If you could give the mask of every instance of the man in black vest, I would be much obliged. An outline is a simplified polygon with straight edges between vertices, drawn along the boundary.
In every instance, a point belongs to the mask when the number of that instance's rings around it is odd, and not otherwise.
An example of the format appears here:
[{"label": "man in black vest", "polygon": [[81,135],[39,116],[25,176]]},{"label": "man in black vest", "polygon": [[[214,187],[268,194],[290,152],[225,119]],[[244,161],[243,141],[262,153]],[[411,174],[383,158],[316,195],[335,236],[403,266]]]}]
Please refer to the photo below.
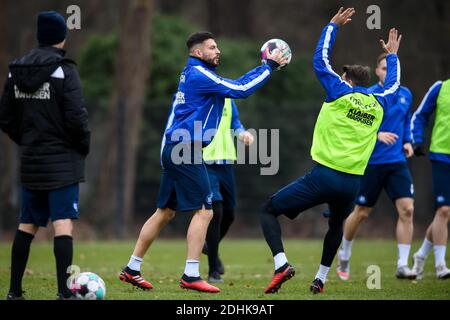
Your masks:
[{"label": "man in black vest", "polygon": [[50,218],[55,231],[54,244],[54,253],[56,262],[58,290],[57,299],[69,299],[73,297],[66,283],[69,275],[66,270],[72,263],[73,251],[72,228],[72,220],[78,218],[78,203],[79,183],[84,181],[84,160],[89,151],[90,133],[88,126],[88,115],[84,104],[79,76],[73,61],[64,58],[65,53],[63,49],[67,32],[65,19],[58,13],[51,11],[39,13],[37,24],[37,39],[40,46],[32,50],[25,56],[12,62],[9,67],[9,72],[0,103],[0,128],[21,148],[21,168],[22,198],[20,222],[12,247],[11,264],[11,282],[7,299],[23,299],[22,279],[27,262],[31,243],[39,227],[46,227]]}]

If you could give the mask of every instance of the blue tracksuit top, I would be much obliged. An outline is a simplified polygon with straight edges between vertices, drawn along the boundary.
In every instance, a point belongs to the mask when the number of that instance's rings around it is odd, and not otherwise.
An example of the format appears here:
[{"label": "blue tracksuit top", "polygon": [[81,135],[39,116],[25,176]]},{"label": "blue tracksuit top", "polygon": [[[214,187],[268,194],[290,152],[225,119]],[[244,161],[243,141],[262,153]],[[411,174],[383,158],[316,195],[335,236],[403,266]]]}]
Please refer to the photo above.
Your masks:
[{"label": "blue tracksuit top", "polygon": [[[412,138],[414,144],[422,144],[424,141],[424,132],[426,127],[427,127],[430,116],[434,111],[436,107],[436,104],[439,93],[442,86],[442,81],[436,81],[430,88],[424,97],[421,103],[418,108],[413,115],[411,120],[411,124]],[[433,161],[439,161],[447,163],[450,163],[450,155],[448,154],[430,152],[429,159]]]},{"label": "blue tracksuit top", "polygon": [[[398,139],[396,143],[392,145],[388,145],[378,140],[377,141],[373,152],[369,160],[369,164],[383,164],[399,162],[406,162],[406,157],[403,148],[404,144],[412,141],[410,127],[411,113],[412,95],[409,89],[401,85],[400,88],[392,105],[385,109],[383,119],[378,132],[390,132],[398,135]],[[368,88],[369,93],[378,93],[384,90],[383,86],[379,83],[378,83]]]},{"label": "blue tracksuit top", "polygon": [[167,124],[163,140],[163,145],[176,143],[181,141],[185,142],[200,141],[204,146],[210,143],[210,140],[205,140],[204,135],[204,131],[212,129],[217,129],[222,114],[225,98],[232,98],[236,99],[248,97],[256,90],[262,86],[270,77],[273,71],[269,65],[263,64],[255,68],[236,80],[232,80],[221,77],[216,74],[214,67],[199,59],[191,56],[181,74],[177,93],[175,94],[170,115]]}]

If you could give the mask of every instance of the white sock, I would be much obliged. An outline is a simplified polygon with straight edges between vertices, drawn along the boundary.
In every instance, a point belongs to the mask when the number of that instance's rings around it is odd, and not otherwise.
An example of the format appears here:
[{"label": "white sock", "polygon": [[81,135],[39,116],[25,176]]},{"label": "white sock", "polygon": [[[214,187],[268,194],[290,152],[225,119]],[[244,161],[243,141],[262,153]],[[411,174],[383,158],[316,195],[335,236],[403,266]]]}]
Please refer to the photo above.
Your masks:
[{"label": "white sock", "polygon": [[403,266],[407,266],[408,264],[408,259],[411,246],[410,244],[398,244],[398,260],[397,265],[398,267]]},{"label": "white sock", "polygon": [[353,240],[349,241],[344,238],[342,240],[342,249],[340,255],[340,259],[341,259],[346,261],[350,259],[351,255],[351,250],[353,242]]},{"label": "white sock", "polygon": [[320,266],[315,278],[316,278],[320,279],[324,284],[326,281],[327,275],[329,271],[330,267],[325,267],[327,266],[320,265]]},{"label": "white sock", "polygon": [[130,258],[128,265],[127,265],[131,270],[140,272],[141,270],[141,265],[143,261],[143,259],[139,257],[132,255]]},{"label": "white sock", "polygon": [[281,252],[274,256],[275,271],[287,263],[288,261],[286,256],[284,252]]},{"label": "white sock", "polygon": [[200,262],[196,260],[186,260],[185,270],[184,273],[186,276],[193,277],[199,277],[200,275],[199,270],[199,266]]},{"label": "white sock", "polygon": [[446,250],[446,246],[444,245],[434,245],[435,263],[435,267],[437,267],[441,265],[446,265],[445,256]]},{"label": "white sock", "polygon": [[433,247],[433,243],[426,238],[425,238],[423,242],[421,247],[420,248],[417,252],[418,255],[423,258],[426,258],[429,252],[432,248]]}]

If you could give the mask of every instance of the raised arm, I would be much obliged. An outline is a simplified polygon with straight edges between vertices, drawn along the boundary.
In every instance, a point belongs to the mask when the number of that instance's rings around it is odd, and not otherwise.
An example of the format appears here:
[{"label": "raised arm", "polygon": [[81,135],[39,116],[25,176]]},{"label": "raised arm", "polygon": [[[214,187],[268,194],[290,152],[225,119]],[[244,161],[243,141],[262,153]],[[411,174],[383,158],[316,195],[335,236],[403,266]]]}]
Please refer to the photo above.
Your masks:
[{"label": "raised arm", "polygon": [[387,107],[393,103],[396,97],[398,91],[400,87],[400,77],[401,73],[400,64],[398,59],[397,54],[401,41],[402,35],[398,36],[398,32],[395,28],[391,28],[389,34],[389,38],[388,43],[385,43],[384,40],[380,40],[380,43],[383,49],[388,55],[386,56],[387,68],[387,72],[383,92],[374,94],[379,100],[383,107]]},{"label": "raised arm", "polygon": [[351,85],[347,82],[341,79],[341,78],[331,67],[329,59],[336,36],[337,29],[341,26],[351,21],[351,17],[355,12],[354,8],[349,8],[344,11],[342,7],[341,7],[336,15],[332,18],[330,22],[323,30],[316,48],[313,60],[313,66],[317,77],[326,92],[326,101],[331,101],[353,90]]}]

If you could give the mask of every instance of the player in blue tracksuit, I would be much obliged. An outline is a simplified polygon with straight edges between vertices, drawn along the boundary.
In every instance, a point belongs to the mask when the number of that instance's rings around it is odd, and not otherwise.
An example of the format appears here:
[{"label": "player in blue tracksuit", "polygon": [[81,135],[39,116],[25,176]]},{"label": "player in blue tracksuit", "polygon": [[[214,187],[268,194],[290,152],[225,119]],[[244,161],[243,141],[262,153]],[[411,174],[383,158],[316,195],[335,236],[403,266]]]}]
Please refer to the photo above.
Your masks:
[{"label": "player in blue tracksuit", "polygon": [[[342,280],[348,280],[350,276],[349,262],[351,255],[351,248],[360,223],[368,217],[377,201],[382,189],[385,189],[397,209],[399,217],[397,224],[396,234],[398,243],[397,277],[413,279],[415,275],[408,266],[408,259],[413,233],[413,187],[411,175],[406,161],[413,153],[410,128],[412,95],[408,88],[401,86],[392,105],[385,109],[383,120],[379,129],[377,142],[361,181],[360,189],[356,198],[356,207],[346,220],[344,227],[344,235],[342,241],[342,248],[338,254],[337,275]],[[386,75],[386,54],[381,54],[377,60],[377,67],[375,71],[380,81],[368,89],[369,92],[379,93],[384,90],[384,82]]]},{"label": "player in blue tracksuit", "polygon": [[162,229],[174,216],[176,211],[194,212],[187,234],[187,258],[184,273],[180,281],[180,287],[206,292],[219,292],[220,290],[200,278],[199,269],[199,261],[208,226],[213,214],[211,209],[212,197],[208,175],[202,157],[202,147],[208,144],[213,131],[220,120],[225,98],[246,98],[268,81],[274,69],[287,62],[283,51],[268,52],[268,62],[255,68],[236,80],[224,79],[214,72],[219,63],[220,53],[214,35],[208,32],[198,32],[189,37],[187,44],[190,55],[186,66],[182,71],[165,132],[162,145],[161,160],[163,168],[156,211],[143,226],[134,250],[127,267],[122,270],[119,279],[144,289],[151,289],[153,285],[141,276],[140,269],[143,257],[154,240]]},{"label": "player in blue tracksuit", "polygon": [[212,199],[213,217],[209,226],[204,247],[203,252],[208,255],[208,262],[209,266],[208,277],[208,282],[224,282],[220,275],[224,273],[224,266],[218,255],[220,241],[223,239],[234,220],[234,210],[236,205],[235,176],[233,163],[237,160],[233,136],[237,138],[247,145],[251,145],[254,139],[253,135],[248,131],[244,127],[240,121],[237,107],[234,99],[226,99],[226,102],[217,134],[209,145],[203,151],[203,158],[205,161],[213,195]]},{"label": "player in blue tracksuit", "polygon": [[417,156],[421,156],[425,155],[424,148],[424,140],[425,130],[428,124],[430,116],[434,113],[436,113],[432,134],[431,141],[429,158],[432,164],[432,175],[436,212],[433,220],[426,232],[426,236],[420,249],[413,255],[414,259],[413,271],[417,273],[419,280],[423,277],[424,266],[427,255],[433,247],[434,251],[436,275],[438,279],[450,279],[450,270],[446,265],[445,255],[448,236],[448,231],[447,226],[450,214],[450,78],[445,81],[438,81],[429,89],[412,118],[411,124],[413,139],[414,151]]},{"label": "player in blue tracksuit", "polygon": [[294,276],[295,270],[289,263],[284,250],[278,216],[284,215],[291,219],[296,218],[303,211],[324,203],[329,204],[330,212],[328,223],[329,227],[324,239],[322,256],[318,272],[309,288],[314,294],[324,292],[324,283],[343,236],[343,222],[353,209],[353,203],[359,189],[360,181],[375,144],[378,129],[382,121],[383,109],[391,106],[400,85],[400,65],[396,54],[400,44],[401,37],[395,29],[390,29],[389,40],[386,45],[382,40],[382,47],[387,53],[387,74],[383,93],[369,94],[367,88],[370,78],[368,67],[356,65],[345,66],[344,73],[341,77],[331,68],[329,57],[339,27],[351,21],[351,17],[355,12],[354,8],[345,9],[341,8],[331,21],[323,30],[314,54],[313,63],[315,73],[326,92],[326,98],[320,112],[315,126],[311,154],[317,165],[308,173],[281,189],[271,197],[262,210],[260,218],[264,236],[270,248],[274,259],[275,271],[271,281],[265,289],[265,293],[273,293],[278,291],[283,283]]}]

